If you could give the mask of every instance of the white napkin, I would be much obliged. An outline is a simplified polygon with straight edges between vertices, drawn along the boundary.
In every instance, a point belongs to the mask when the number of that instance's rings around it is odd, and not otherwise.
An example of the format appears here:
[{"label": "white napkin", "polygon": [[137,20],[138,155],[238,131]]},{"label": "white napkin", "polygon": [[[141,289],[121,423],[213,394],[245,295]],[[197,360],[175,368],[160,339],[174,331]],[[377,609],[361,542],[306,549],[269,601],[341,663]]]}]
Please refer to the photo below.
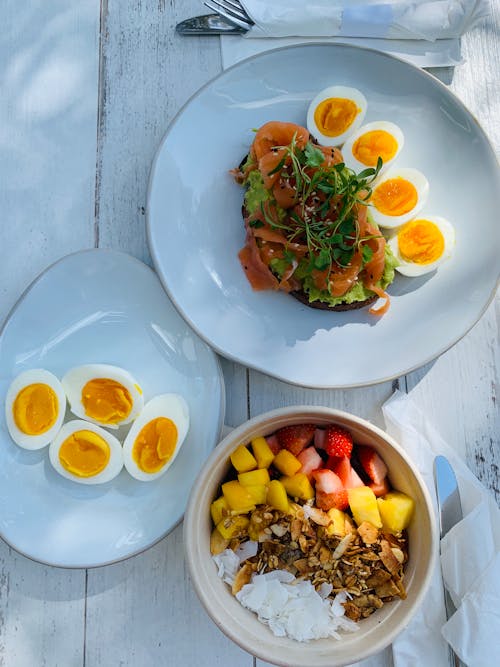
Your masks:
[{"label": "white napkin", "polygon": [[447,533],[441,544],[443,574],[458,611],[446,622],[441,574],[437,568],[429,591],[419,611],[406,629],[392,644],[394,667],[411,667],[423,664],[435,667],[448,665],[445,639],[453,648],[462,661],[470,667],[498,667],[500,663],[500,511],[491,496],[458,455],[442,438],[419,410],[409,395],[396,391],[382,408],[388,433],[398,441],[416,464],[434,498],[433,462],[436,455],[441,454],[447,457],[455,471],[459,486],[464,518]]},{"label": "white napkin", "polygon": [[221,38],[223,67],[227,68],[240,60],[269,49],[311,41],[338,42],[375,49],[392,54],[420,67],[435,67],[455,65],[461,61],[459,37],[486,16],[489,10],[488,0],[387,0],[383,2],[375,0],[315,0],[309,3],[302,0],[242,0],[242,3],[255,24],[244,36],[225,36]]},{"label": "white napkin", "polygon": [[242,4],[255,24],[247,33],[246,37],[334,36],[365,37],[396,39],[423,39],[433,41],[439,38],[451,38],[459,36],[472,27],[487,14],[487,0],[386,0],[382,2],[375,0],[315,0],[311,2],[296,0],[243,0]]}]

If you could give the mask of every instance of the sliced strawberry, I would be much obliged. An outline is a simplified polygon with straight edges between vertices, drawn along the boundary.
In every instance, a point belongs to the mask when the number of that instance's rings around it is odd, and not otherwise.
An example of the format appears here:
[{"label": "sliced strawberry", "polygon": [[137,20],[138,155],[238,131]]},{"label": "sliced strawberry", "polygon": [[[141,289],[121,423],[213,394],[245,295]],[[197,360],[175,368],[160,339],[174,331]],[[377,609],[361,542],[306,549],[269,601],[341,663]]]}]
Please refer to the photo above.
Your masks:
[{"label": "sliced strawberry", "polygon": [[379,485],[374,482],[372,482],[369,486],[377,497],[383,496],[390,491],[390,487],[389,482],[386,476]]},{"label": "sliced strawberry", "polygon": [[327,494],[333,493],[337,493],[344,490],[342,483],[339,477],[331,470],[322,468],[313,472],[312,474],[316,484],[316,491],[320,491]]},{"label": "sliced strawberry", "polygon": [[314,436],[314,446],[318,449],[324,449],[325,445],[325,438],[326,432],[324,429],[320,428],[316,428]]},{"label": "sliced strawberry", "polygon": [[361,465],[372,481],[379,485],[387,475],[387,468],[384,462],[381,458],[375,451],[375,450],[368,446],[357,446],[357,452]]},{"label": "sliced strawberry", "polygon": [[316,506],[321,509],[327,511],[333,508],[344,510],[348,508],[348,495],[346,490],[343,490],[336,493],[327,493],[317,490],[316,493]]},{"label": "sliced strawberry", "polygon": [[268,436],[265,438],[269,447],[274,455],[276,455],[282,448],[279,443],[277,438],[275,434]]},{"label": "sliced strawberry", "polygon": [[316,450],[315,447],[311,446],[306,448],[298,454],[297,459],[302,463],[302,468],[298,471],[307,475],[310,480],[313,472],[323,466],[323,462],[321,457]]},{"label": "sliced strawberry", "polygon": [[345,489],[353,488],[357,487],[364,486],[363,482],[354,470],[348,457],[344,456],[345,457],[330,457],[328,462],[332,470],[340,479]]},{"label": "sliced strawberry", "polygon": [[325,449],[329,456],[341,457],[345,456],[350,457],[353,446],[353,440],[351,434],[345,429],[339,426],[331,426],[326,429],[325,440]]},{"label": "sliced strawberry", "polygon": [[301,424],[284,427],[276,431],[276,437],[281,447],[286,449],[296,456],[306,447],[309,445],[313,438],[316,429],[315,425],[309,424]]}]

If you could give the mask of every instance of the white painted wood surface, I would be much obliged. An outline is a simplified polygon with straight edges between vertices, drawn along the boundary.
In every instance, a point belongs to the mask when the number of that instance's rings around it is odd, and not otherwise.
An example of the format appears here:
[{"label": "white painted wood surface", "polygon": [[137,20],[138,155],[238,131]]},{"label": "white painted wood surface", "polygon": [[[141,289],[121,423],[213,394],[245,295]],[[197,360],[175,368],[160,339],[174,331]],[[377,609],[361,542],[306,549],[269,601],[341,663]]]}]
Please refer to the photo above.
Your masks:
[{"label": "white painted wood surface", "polygon": [[[4,27],[0,36],[0,194],[2,217],[0,225],[0,321],[5,317],[21,292],[43,268],[66,253],[96,245],[121,249],[149,263],[144,228],[147,182],[153,154],[170,120],[193,92],[221,69],[218,38],[181,38],[173,31],[178,20],[203,12],[202,3],[195,0],[80,0],[76,3],[4,0],[1,8]],[[187,665],[247,667],[264,666],[227,639],[206,616],[190,586],[182,555],[182,526],[150,550],[123,563],[93,570],[61,570],[40,565],[20,556],[0,541],[0,667],[60,666],[65,667]],[[444,437],[459,450],[476,473],[500,500],[498,467],[500,463],[498,396],[498,298],[467,336],[438,360],[399,380],[400,389],[409,391]],[[233,426],[269,408],[297,403],[329,405],[346,409],[382,425],[381,405],[392,393],[392,383],[346,391],[318,391],[296,388],[223,360],[227,394],[226,422]],[[491,19],[463,39],[464,63],[455,68],[450,86],[481,122],[497,151],[500,147],[500,72],[499,5],[493,1]],[[370,664],[390,666],[390,650]]]}]

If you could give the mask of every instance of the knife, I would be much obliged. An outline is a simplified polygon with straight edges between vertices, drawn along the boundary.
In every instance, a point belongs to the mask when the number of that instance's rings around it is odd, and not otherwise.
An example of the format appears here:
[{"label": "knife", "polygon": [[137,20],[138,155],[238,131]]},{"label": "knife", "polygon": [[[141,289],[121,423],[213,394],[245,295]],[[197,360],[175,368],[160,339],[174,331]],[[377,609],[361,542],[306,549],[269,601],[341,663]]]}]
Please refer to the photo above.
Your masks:
[{"label": "knife", "polygon": [[[438,505],[440,532],[441,539],[446,535],[451,528],[463,518],[463,515],[459,490],[455,474],[448,460],[443,456],[437,456],[434,460],[434,476]],[[450,595],[444,583],[444,595],[446,618],[449,619],[456,610]],[[461,667],[463,664],[450,646],[450,663],[455,667]]]},{"label": "knife", "polygon": [[238,27],[227,21],[217,14],[206,15],[193,17],[180,22],[176,27],[176,32],[183,35],[210,35],[233,34],[243,34],[248,31],[243,28]]}]

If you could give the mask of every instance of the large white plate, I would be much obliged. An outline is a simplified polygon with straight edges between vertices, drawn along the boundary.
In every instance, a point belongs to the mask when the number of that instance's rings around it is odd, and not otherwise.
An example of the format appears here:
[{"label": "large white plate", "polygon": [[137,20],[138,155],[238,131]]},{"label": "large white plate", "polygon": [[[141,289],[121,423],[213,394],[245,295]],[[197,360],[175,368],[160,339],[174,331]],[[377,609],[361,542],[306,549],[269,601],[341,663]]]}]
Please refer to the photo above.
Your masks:
[{"label": "large white plate", "polygon": [[105,250],[90,250],[68,256],[53,265],[34,282],[12,311],[0,336],[0,405],[4,406],[6,391],[14,376],[29,368],[46,368],[60,377],[72,366],[87,363],[110,363],[124,367],[136,377],[142,386],[146,400],[159,393],[174,392],[182,394],[188,402],[191,420],[189,433],[172,467],[158,480],[148,483],[136,481],[124,470],[112,481],[102,485],[84,486],[63,478],[54,471],[49,462],[47,448],[37,451],[22,450],[11,441],[2,417],[0,429],[0,534],[12,547],[35,560],[62,567],[92,567],[120,560],[146,549],[167,534],[182,518],[191,486],[203,463],[217,441],[223,420],[224,390],[218,360],[212,350],[192,332],[175,310],[151,269],[129,255]]},{"label": "large white plate", "polygon": [[[156,269],[178,310],[198,333],[223,355],[289,382],[313,387],[346,387],[371,384],[401,375],[435,358],[460,339],[480,317],[493,296],[499,269],[498,197],[500,182],[496,159],[484,133],[464,106],[436,78],[409,64],[379,52],[342,45],[311,44],[274,50],[243,61],[226,71],[202,89],[185,105],[168,130],[153,165],[148,206],[149,243]],[[227,172],[248,152],[254,129],[270,119],[304,123],[309,102],[318,91],[331,84],[351,85],[361,89],[369,102],[365,123],[379,118],[396,122],[403,129],[406,141],[398,165],[420,168],[430,180],[430,197],[424,212],[440,214],[456,226],[457,240],[455,256],[435,274],[413,279],[399,276],[390,289],[392,304],[388,313],[379,319],[363,311],[336,313],[311,310],[284,293],[252,291],[236,256],[245,239],[241,214],[242,192]]]}]

